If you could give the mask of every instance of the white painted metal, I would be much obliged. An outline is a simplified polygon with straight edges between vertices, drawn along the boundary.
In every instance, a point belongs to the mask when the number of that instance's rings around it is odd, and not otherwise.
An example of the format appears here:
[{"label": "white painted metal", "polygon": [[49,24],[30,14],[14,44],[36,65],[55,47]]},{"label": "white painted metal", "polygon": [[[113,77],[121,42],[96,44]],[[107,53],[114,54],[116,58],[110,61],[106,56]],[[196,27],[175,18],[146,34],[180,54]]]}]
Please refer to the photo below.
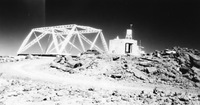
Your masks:
[{"label": "white painted metal", "polygon": [[[69,24],[71,25],[64,25],[48,27],[35,28],[31,30],[31,31],[25,39],[19,49],[17,53],[18,54],[24,53],[26,51],[30,49],[33,45],[38,44],[42,52],[40,53],[51,54],[68,54],[72,49],[70,48],[75,48],[76,49],[80,52],[83,52],[89,49],[95,48],[97,50],[101,52],[108,52],[108,47],[102,32],[102,30],[94,28],[87,26],[82,26],[74,24]],[[41,39],[42,39],[46,36],[48,36],[51,41],[47,46],[42,46]],[[100,36],[102,42],[103,50],[98,44],[97,46],[96,42],[99,37],[97,36]],[[96,35],[94,40],[92,41],[87,37],[87,33],[88,34]],[[83,42],[83,41],[87,42],[89,44],[89,48],[87,48]],[[30,36],[34,35],[35,37],[35,39],[31,39],[32,37]],[[77,42],[78,40],[79,45],[77,45],[73,42]],[[46,51],[44,53],[44,47],[46,47]],[[66,46],[72,46],[69,48]],[[38,35],[38,32],[39,33],[41,34]],[[74,38],[73,40],[71,39]]]},{"label": "white painted metal", "polygon": [[102,32],[100,34],[102,42],[105,52],[108,52],[108,49],[106,41]]},{"label": "white painted metal", "polygon": [[81,46],[84,52],[86,51],[84,45],[80,36],[80,35],[77,30],[76,31],[78,35],[79,40],[81,44]]},{"label": "white painted metal", "polygon": [[90,51],[92,49],[100,33],[98,33],[95,38],[90,48]]},{"label": "white painted metal", "polygon": [[35,35],[35,31],[34,34],[38,43],[40,48],[42,51],[43,54],[44,52],[44,51],[40,42],[36,34]]},{"label": "white painted metal", "polygon": [[43,38],[46,34],[47,33],[43,33],[29,43],[21,49],[21,53],[22,52],[26,50],[32,46],[36,43],[37,43],[37,40],[39,40]]},{"label": "white painted metal", "polygon": [[55,47],[57,52],[59,51],[58,47],[58,43],[57,36],[55,33],[53,28],[51,29],[52,33],[52,36]]},{"label": "white painted metal", "polygon": [[60,49],[58,53],[59,53],[63,52],[68,43],[72,36],[76,27],[76,25],[74,25],[67,36],[63,42],[63,44],[62,44]]},{"label": "white painted metal", "polygon": [[47,54],[47,53],[51,52],[50,49],[53,44],[53,40],[48,47],[45,53]]},{"label": "white painted metal", "polygon": [[[91,41],[84,36],[85,35],[80,34],[81,38],[83,38],[83,40],[84,40],[89,44],[91,45],[92,43],[92,41]],[[95,49],[96,49],[101,52],[103,52],[103,50],[98,47],[99,46],[94,45]]]},{"label": "white painted metal", "polygon": [[18,54],[23,51],[20,50],[22,50],[29,40],[33,32],[33,30],[31,30],[31,31],[25,39],[19,49],[17,53]]},{"label": "white painted metal", "polygon": [[74,35],[73,38],[71,46],[69,50],[69,54],[72,50],[72,47],[76,47],[77,46],[73,46],[77,35]]}]

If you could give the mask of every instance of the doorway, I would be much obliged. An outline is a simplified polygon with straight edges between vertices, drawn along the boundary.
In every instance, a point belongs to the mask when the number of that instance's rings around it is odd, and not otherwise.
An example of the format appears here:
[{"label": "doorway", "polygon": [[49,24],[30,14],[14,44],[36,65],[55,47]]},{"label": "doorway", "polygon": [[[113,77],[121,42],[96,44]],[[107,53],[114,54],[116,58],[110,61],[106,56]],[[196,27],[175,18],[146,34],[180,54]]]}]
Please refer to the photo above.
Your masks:
[{"label": "doorway", "polygon": [[125,43],[125,53],[132,53],[132,47],[133,43]]}]

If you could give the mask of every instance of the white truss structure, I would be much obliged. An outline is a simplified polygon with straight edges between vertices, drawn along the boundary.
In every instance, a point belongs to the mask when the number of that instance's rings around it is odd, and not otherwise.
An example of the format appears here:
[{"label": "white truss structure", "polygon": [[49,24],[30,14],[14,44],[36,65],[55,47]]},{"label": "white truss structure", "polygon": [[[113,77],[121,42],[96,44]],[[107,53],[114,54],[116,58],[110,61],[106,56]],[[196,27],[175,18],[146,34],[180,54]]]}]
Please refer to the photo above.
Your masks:
[{"label": "white truss structure", "polygon": [[[71,25],[63,25],[48,27],[35,28],[31,30],[31,31],[25,39],[21,45],[17,53],[17,54],[21,54],[32,47],[33,45],[38,44],[43,54],[66,54],[66,55],[71,53],[70,52],[71,48],[74,48],[80,52],[84,52],[84,51],[88,50],[83,42],[83,41],[89,44],[90,45],[89,49],[95,49],[99,51],[100,52],[108,52],[108,47],[105,39],[101,29],[98,29],[87,26],[83,26],[74,24],[69,24]],[[48,36],[51,40],[49,44],[48,44],[44,50],[43,46],[41,44],[41,39],[42,39],[46,36]],[[103,48],[100,48],[96,43],[96,42],[99,36],[100,37]],[[87,39],[87,34],[89,34],[96,35],[94,39],[94,40],[91,41],[88,37]],[[74,43],[75,39],[77,39],[78,40],[80,44],[79,46]],[[71,47],[70,49],[66,47],[70,45]],[[33,39],[30,38],[34,36],[36,37]]]}]

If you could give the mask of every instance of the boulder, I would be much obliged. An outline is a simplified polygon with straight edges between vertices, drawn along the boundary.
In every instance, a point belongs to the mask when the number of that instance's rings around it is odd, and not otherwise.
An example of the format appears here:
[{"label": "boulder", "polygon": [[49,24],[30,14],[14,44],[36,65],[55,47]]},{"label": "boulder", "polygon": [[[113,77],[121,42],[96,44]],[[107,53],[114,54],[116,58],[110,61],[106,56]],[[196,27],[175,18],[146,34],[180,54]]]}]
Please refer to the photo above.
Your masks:
[{"label": "boulder", "polygon": [[140,62],[139,65],[145,67],[151,67],[152,66],[151,62],[147,61],[148,62]]},{"label": "boulder", "polygon": [[115,61],[119,60],[121,58],[117,56],[115,57],[113,57],[112,60]]},{"label": "boulder", "polygon": [[187,67],[180,67],[179,70],[182,74],[191,73],[191,69]]},{"label": "boulder", "polygon": [[35,57],[33,55],[29,54],[24,58],[27,59],[33,59]]},{"label": "boulder", "polygon": [[191,70],[196,74],[199,76],[200,76],[200,69],[196,67],[192,67]]},{"label": "boulder", "polygon": [[141,71],[137,69],[135,69],[132,71],[134,74],[134,76],[140,79],[145,80],[147,79],[147,76]]},{"label": "boulder", "polygon": [[86,54],[92,54],[97,55],[101,54],[99,51],[95,50],[88,50],[85,52],[81,53],[81,55],[86,55],[84,54],[88,55]]},{"label": "boulder", "polygon": [[57,55],[56,54],[56,59],[55,57],[54,62],[59,63],[61,59],[61,56]]},{"label": "boulder", "polygon": [[193,83],[194,82],[200,82],[200,77],[196,75],[192,78]]},{"label": "boulder", "polygon": [[180,63],[180,65],[185,63],[186,61],[184,58],[180,57],[177,58],[179,65]]},{"label": "boulder", "polygon": [[200,68],[200,57],[196,55],[189,53],[188,53],[190,60],[191,65],[196,67],[199,68]]},{"label": "boulder", "polygon": [[155,57],[161,57],[160,51],[156,50],[155,49],[155,53],[154,51],[152,55]]},{"label": "boulder", "polygon": [[50,62],[50,67],[53,68],[59,69],[60,67],[60,65],[61,64],[52,62],[51,64]]},{"label": "boulder", "polygon": [[200,87],[200,83],[198,82],[196,83],[195,84],[196,87]]},{"label": "boulder", "polygon": [[84,64],[80,63],[77,63],[72,67],[75,68],[80,67]]},{"label": "boulder", "polygon": [[148,73],[152,73],[158,70],[157,69],[156,67],[146,67],[146,69]]},{"label": "boulder", "polygon": [[115,78],[113,79],[117,78],[121,78],[122,76],[122,74],[116,73],[114,74],[113,75],[112,73],[111,78]]}]

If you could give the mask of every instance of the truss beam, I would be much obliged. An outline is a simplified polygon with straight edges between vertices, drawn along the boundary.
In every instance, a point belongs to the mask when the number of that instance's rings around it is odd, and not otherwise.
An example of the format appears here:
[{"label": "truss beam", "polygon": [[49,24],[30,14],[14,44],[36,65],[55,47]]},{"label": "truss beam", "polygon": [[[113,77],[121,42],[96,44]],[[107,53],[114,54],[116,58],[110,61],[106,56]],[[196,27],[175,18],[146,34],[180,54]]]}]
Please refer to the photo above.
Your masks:
[{"label": "truss beam", "polygon": [[[39,44],[40,49],[42,54],[55,54],[53,53],[59,54],[63,54],[74,53],[72,49],[76,49],[76,51],[83,52],[89,49],[95,48],[97,50],[101,52],[108,52],[108,49],[106,41],[104,37],[101,29],[97,29],[92,27],[87,26],[83,26],[74,24],[69,24],[71,25],[63,25],[48,27],[35,28],[31,30],[31,31],[26,38],[25,38],[18,51],[17,54],[21,54],[32,48],[35,44]],[[45,38],[45,36],[49,36],[48,42],[47,40],[46,42],[46,46],[43,45],[44,41],[42,42],[41,43],[41,39]],[[103,49],[101,49],[100,45],[96,44],[96,42],[98,39],[99,37],[101,41],[102,41],[101,46],[103,46]],[[88,35],[95,35],[95,37],[94,39],[90,39],[92,38]],[[83,42],[85,42],[89,44],[89,47],[84,44]],[[30,36],[34,35],[35,36],[34,39],[30,39],[33,38]],[[70,45],[71,46],[70,48],[66,47]],[[45,49],[46,51],[43,50]]]}]

